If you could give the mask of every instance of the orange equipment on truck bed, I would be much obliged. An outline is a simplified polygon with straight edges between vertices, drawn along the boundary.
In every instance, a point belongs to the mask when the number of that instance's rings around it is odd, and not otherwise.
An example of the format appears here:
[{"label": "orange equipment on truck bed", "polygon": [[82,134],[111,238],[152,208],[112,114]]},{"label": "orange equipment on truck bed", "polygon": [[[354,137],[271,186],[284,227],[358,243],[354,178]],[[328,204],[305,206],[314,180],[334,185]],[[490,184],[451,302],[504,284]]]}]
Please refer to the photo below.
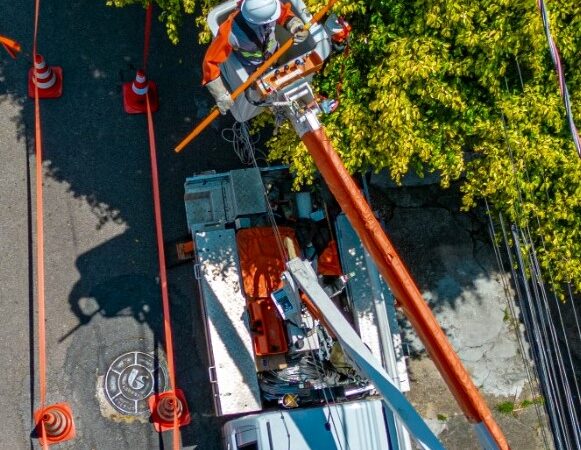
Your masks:
[{"label": "orange equipment on truck bed", "polygon": [[262,298],[269,297],[271,292],[275,291],[283,286],[280,276],[282,272],[286,270],[285,263],[286,255],[280,253],[287,250],[282,248],[282,242],[291,241],[296,254],[300,254],[300,247],[296,239],[294,230],[287,227],[278,227],[281,243],[279,244],[272,228],[268,227],[242,229],[237,232],[236,238],[240,261],[244,291],[249,298]]},{"label": "orange equipment on truck bed", "polygon": [[291,242],[296,254],[301,253],[293,229],[280,226],[279,231],[281,241],[279,244],[272,228],[251,228],[239,230],[236,237],[243,283],[243,289],[247,297],[250,320],[250,325],[255,353],[259,356],[286,353],[288,349],[284,324],[269,294],[282,287],[281,274],[285,269],[285,256],[282,242]]}]

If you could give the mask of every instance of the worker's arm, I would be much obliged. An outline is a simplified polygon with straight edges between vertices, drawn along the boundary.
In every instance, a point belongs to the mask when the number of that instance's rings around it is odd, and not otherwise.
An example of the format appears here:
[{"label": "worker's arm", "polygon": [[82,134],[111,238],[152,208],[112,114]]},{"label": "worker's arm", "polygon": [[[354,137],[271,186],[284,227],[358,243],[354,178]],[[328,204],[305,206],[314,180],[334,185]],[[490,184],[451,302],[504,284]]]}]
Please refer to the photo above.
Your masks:
[{"label": "worker's arm", "polygon": [[217,35],[212,42],[206,52],[202,66],[203,74],[202,84],[207,87],[209,91],[214,98],[221,114],[225,114],[232,106],[234,102],[229,92],[222,81],[220,74],[220,66],[229,56],[232,51],[232,46],[229,41],[232,24],[235,14],[232,14],[220,27]]},{"label": "worker's arm", "polygon": [[229,41],[229,37],[232,27],[232,22],[235,15],[231,15],[224,23],[220,25],[217,35],[211,43],[207,50],[204,58],[202,67],[203,73],[203,77],[202,84],[205,85],[220,76],[220,70],[219,65],[226,61],[232,51],[232,47]]}]

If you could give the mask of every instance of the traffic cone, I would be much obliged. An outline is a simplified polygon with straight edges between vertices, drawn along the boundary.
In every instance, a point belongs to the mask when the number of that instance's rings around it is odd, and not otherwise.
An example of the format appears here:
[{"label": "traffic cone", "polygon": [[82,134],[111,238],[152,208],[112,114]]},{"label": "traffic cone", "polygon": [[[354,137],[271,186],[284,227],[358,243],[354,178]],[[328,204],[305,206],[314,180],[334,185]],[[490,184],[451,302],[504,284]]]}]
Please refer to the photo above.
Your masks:
[{"label": "traffic cone", "polygon": [[39,439],[41,445],[50,445],[73,439],[76,433],[71,409],[65,402],[48,406],[39,410],[35,411],[34,415],[36,427],[35,426],[36,435]]},{"label": "traffic cone", "polygon": [[156,84],[152,81],[148,81],[143,70],[138,70],[134,82],[123,83],[123,103],[125,112],[129,114],[136,114],[145,113],[147,109],[146,102],[146,95],[149,95],[149,100],[151,111],[154,112],[158,110],[159,104]]},{"label": "traffic cone", "polygon": [[151,414],[151,420],[153,423],[156,431],[161,432],[172,430],[174,423],[174,417],[177,416],[178,428],[189,424],[191,419],[184,394],[180,389],[176,389],[175,392],[169,391],[159,394],[155,394],[149,397],[148,403]]},{"label": "traffic cone", "polygon": [[57,98],[62,95],[63,87],[63,75],[62,68],[57,66],[48,66],[45,61],[43,55],[35,54],[34,65],[29,71],[28,76],[28,94],[30,98],[35,98],[35,83],[38,88],[38,94],[39,98]]}]

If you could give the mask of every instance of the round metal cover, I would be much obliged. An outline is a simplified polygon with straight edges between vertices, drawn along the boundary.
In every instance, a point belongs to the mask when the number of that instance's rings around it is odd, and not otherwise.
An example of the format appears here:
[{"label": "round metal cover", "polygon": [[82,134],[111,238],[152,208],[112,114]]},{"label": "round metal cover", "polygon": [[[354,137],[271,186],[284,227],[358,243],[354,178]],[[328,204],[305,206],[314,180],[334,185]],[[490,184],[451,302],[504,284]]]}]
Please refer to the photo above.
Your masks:
[{"label": "round metal cover", "polygon": [[104,385],[107,399],[116,410],[126,415],[141,415],[149,412],[147,398],[155,392],[162,392],[166,390],[168,377],[165,365],[157,363],[153,356],[142,352],[135,351],[120,355],[109,367],[106,374]]}]

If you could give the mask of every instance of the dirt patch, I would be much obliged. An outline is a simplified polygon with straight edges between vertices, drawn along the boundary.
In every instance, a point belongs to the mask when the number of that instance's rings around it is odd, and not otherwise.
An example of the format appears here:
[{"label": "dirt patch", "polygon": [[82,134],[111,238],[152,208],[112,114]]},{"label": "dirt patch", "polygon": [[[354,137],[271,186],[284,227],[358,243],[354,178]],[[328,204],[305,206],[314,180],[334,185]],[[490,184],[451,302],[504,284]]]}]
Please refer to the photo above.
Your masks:
[{"label": "dirt patch", "polygon": [[[483,395],[512,448],[529,450],[552,448],[552,437],[546,426],[546,416],[537,392],[532,392],[529,377],[534,375],[528,358],[529,350],[522,327],[509,313],[509,299],[514,298],[509,274],[498,264],[488,232],[486,216],[479,209],[468,213],[460,211],[460,193],[457,185],[443,191],[435,181],[426,183],[416,180],[399,187],[380,176],[373,176],[371,182],[372,203],[385,225],[387,233],[413,276],[422,294],[478,388]],[[407,319],[401,316],[400,322],[404,346],[411,357],[408,361],[411,385],[408,397],[417,410],[439,436],[446,448],[463,450],[480,448],[472,426],[467,421]]]},{"label": "dirt patch", "polygon": [[[417,359],[410,359],[408,363],[412,388],[407,397],[433,430],[437,433],[445,448],[452,450],[463,450],[480,448],[472,426],[464,416],[432,361],[427,356]],[[536,450],[548,448],[552,448],[550,434],[546,427],[541,424],[544,419],[543,406],[538,403],[537,396],[532,394],[528,384],[518,397],[492,396],[486,396],[486,400],[493,413],[494,417],[506,436],[511,448],[522,450]],[[514,407],[513,411],[509,412],[510,404]]]}]

